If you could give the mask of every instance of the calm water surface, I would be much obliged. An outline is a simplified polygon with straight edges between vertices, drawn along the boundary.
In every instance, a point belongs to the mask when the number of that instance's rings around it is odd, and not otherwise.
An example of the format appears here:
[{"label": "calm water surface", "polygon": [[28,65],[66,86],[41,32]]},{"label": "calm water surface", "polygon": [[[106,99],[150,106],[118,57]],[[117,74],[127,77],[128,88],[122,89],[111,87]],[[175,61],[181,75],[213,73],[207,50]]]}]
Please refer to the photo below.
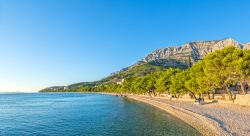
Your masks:
[{"label": "calm water surface", "polygon": [[67,93],[40,93],[26,94],[20,93],[18,94],[0,94],[0,135],[12,135],[23,136],[27,135],[52,136],[75,136],[79,135],[86,136],[138,136],[145,135],[150,136],[159,135],[189,135],[191,136],[200,135],[196,130],[178,119],[166,113],[151,106],[129,99],[106,95],[98,94]]}]

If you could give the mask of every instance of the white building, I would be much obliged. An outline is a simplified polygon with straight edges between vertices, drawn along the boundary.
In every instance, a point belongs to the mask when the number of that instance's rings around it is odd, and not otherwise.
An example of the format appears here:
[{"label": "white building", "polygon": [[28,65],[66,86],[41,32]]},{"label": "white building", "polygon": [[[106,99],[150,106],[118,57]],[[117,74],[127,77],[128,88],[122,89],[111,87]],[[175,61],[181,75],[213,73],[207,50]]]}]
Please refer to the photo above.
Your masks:
[{"label": "white building", "polygon": [[124,81],[124,79],[120,80],[122,81],[117,82],[117,84],[122,85],[122,84]]}]

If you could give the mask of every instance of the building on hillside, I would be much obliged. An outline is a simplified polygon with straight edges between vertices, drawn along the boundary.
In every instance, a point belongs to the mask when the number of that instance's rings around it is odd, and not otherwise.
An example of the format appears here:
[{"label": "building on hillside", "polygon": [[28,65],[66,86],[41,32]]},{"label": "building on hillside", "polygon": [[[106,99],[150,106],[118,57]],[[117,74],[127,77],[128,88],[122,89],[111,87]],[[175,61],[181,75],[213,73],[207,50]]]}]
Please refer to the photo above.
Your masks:
[{"label": "building on hillside", "polygon": [[122,84],[124,81],[124,79],[123,79],[119,81],[118,80],[117,84],[122,85]]},{"label": "building on hillside", "polygon": [[69,89],[69,87],[65,86],[64,89],[65,90]]}]

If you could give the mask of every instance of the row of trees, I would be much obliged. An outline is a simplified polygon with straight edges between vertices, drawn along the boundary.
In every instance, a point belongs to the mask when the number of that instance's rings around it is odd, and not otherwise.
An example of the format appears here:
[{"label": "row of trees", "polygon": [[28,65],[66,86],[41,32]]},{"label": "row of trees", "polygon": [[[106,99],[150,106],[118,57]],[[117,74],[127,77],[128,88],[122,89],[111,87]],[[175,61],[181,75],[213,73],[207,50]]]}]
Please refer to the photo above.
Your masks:
[{"label": "row of trees", "polygon": [[89,92],[104,92],[131,93],[142,94],[147,93],[150,89],[157,93],[168,93],[172,95],[177,97],[182,94],[190,94],[193,98],[197,99],[197,96],[201,97],[202,94],[207,93],[215,93],[217,89],[224,89],[229,95],[232,100],[232,94],[228,87],[241,83],[241,92],[246,93],[244,85],[244,80],[249,78],[250,72],[250,50],[242,50],[233,46],[229,46],[221,50],[216,51],[207,55],[204,59],[199,61],[191,67],[185,70],[180,69],[176,68],[170,68],[164,71],[156,72],[148,74],[144,76],[136,77],[126,77],[122,85],[116,84],[115,83],[111,84],[103,85],[90,88],[88,87],[78,88],[77,92],[78,91]]}]

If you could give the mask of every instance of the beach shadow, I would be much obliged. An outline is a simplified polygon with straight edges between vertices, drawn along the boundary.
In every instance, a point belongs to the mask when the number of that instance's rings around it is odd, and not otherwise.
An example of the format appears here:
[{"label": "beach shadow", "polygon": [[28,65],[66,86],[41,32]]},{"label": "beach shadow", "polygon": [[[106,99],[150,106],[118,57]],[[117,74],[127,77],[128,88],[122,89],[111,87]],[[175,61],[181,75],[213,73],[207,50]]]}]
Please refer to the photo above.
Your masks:
[{"label": "beach shadow", "polygon": [[204,114],[206,117],[211,119],[217,122],[224,131],[233,136],[234,136],[234,133],[231,133],[225,126],[224,122],[215,117],[212,116],[208,114]]},{"label": "beach shadow", "polygon": [[218,100],[214,100],[210,102],[205,102],[200,105],[205,105],[209,104],[218,103]]}]

